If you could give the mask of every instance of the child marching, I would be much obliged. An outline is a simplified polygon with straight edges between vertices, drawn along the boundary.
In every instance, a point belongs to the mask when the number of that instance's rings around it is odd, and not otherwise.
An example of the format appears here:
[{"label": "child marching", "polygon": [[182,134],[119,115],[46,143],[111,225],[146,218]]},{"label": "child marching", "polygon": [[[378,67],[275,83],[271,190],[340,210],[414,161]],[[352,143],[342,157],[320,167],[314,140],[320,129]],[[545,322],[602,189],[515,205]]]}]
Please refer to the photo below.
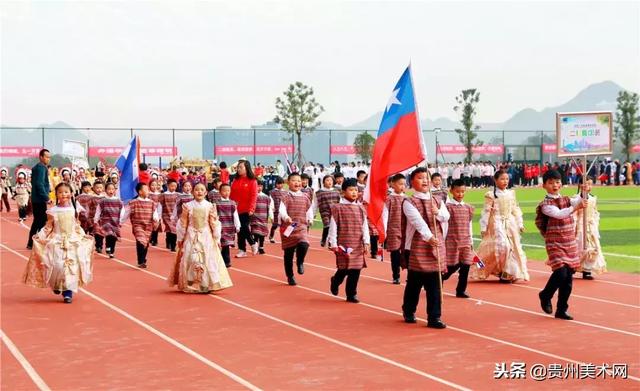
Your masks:
[{"label": "child marching", "polygon": [[33,249],[23,276],[23,282],[29,286],[52,289],[55,294],[62,294],[65,303],[71,303],[73,295],[79,288],[88,284],[92,279],[92,256],[94,244],[94,239],[84,233],[77,220],[77,213],[72,203],[72,189],[67,183],[59,183],[55,189],[57,205],[47,211],[48,218],[46,226],[33,237]]},{"label": "child marching", "polygon": [[81,206],[84,210],[84,212],[80,213],[78,217],[82,228],[85,232],[87,234],[91,235],[93,232],[93,220],[89,219],[89,212],[91,209],[94,196],[92,190],[91,183],[87,181],[83,181],[80,185],[80,189],[81,193],[76,197],[76,203]]},{"label": "child marching", "polygon": [[[583,280],[593,280],[592,272],[599,274],[606,272],[606,262],[603,255],[600,243],[600,236],[599,229],[600,215],[597,208],[597,196],[590,194],[593,183],[592,179],[587,179],[584,186],[584,191],[588,196],[588,206],[584,209],[579,209],[576,215],[576,236],[578,249],[581,254],[580,258],[581,264],[579,269],[582,273]],[[584,240],[584,225],[583,221],[585,212],[586,214],[587,227],[586,234],[586,243]]]},{"label": "child marching", "polygon": [[31,190],[31,184],[27,180],[27,173],[23,170],[19,170],[17,174],[16,183],[14,190],[13,198],[16,202],[18,207],[19,222],[25,221],[28,213],[28,209],[29,201]]},{"label": "child marching", "polygon": [[284,264],[285,272],[289,285],[296,285],[296,281],[293,273],[293,259],[295,254],[298,274],[304,274],[304,261],[309,245],[307,236],[308,232],[308,227],[312,225],[314,217],[312,204],[310,198],[304,193],[301,190],[302,183],[300,174],[294,172],[289,175],[288,180],[289,191],[283,197],[279,209],[280,230],[282,246],[284,253]]},{"label": "child marching", "polygon": [[391,255],[392,280],[395,285],[400,285],[400,274],[403,252],[402,211],[402,204],[406,198],[404,193],[406,184],[406,177],[402,174],[396,174],[391,179],[391,187],[394,191],[386,198],[383,213],[383,221],[386,233],[386,247]]},{"label": "child marching", "polygon": [[545,173],[543,177],[543,186],[548,193],[536,209],[536,217],[535,224],[544,238],[548,259],[546,263],[553,270],[545,287],[539,294],[541,306],[545,313],[550,314],[554,311],[551,300],[557,290],[558,294],[555,317],[566,320],[573,320],[572,316],[567,313],[568,307],[568,302],[572,289],[573,274],[580,266],[580,262],[575,232],[575,222],[572,214],[576,211],[587,207],[588,201],[581,198],[579,194],[571,198],[560,195],[559,191],[562,187],[561,174],[553,169]]},{"label": "child marching", "polygon": [[105,197],[104,190],[105,190],[105,186],[103,182],[96,180],[93,185],[93,189],[94,195],[91,199],[87,213],[87,219],[91,221],[92,233],[95,239],[95,244],[96,252],[102,253],[103,246],[104,242],[104,238],[96,229],[94,220],[97,210],[98,205],[101,199]]},{"label": "child marching", "polygon": [[264,247],[264,243],[265,237],[269,234],[268,225],[269,219],[273,219],[273,201],[269,196],[263,193],[263,189],[264,183],[260,180],[258,180],[258,192],[255,209],[250,221],[250,229],[256,243],[258,243],[258,250],[259,254],[265,254]]},{"label": "child marching", "polygon": [[219,188],[220,196],[216,205],[218,218],[221,224],[221,237],[220,241],[221,245],[221,253],[225,264],[227,268],[231,267],[230,248],[235,245],[236,234],[240,231],[241,225],[235,201],[234,201],[229,198],[231,189],[230,185],[226,183],[222,183]]},{"label": "child marching", "polygon": [[149,186],[143,183],[138,183],[136,186],[137,197],[130,201],[125,208],[125,212],[121,220],[121,224],[129,217],[132,227],[132,232],[136,240],[136,250],[138,267],[143,268],[147,268],[147,256],[148,248],[152,232],[156,229],[160,219],[159,208],[158,204],[149,197]]},{"label": "child marching", "polygon": [[[148,183],[149,189],[149,198],[157,204],[158,208],[158,215],[161,216],[162,212],[161,200],[162,196],[161,190],[161,186],[157,179],[153,179]],[[162,232],[162,224],[157,224],[157,228],[153,230],[152,234],[149,242],[151,246],[157,246],[159,233]]]},{"label": "child marching", "polygon": [[463,199],[466,191],[465,183],[463,179],[456,179],[452,181],[451,192],[452,198],[447,199],[446,204],[450,217],[446,237],[446,255],[448,271],[443,277],[445,281],[454,273],[458,271],[458,281],[456,289],[456,297],[461,298],[470,298],[466,291],[469,271],[474,258],[472,231],[472,225],[474,210],[473,206],[465,203]]},{"label": "child marching", "polygon": [[408,272],[402,307],[404,320],[408,323],[416,323],[415,315],[422,287],[426,290],[428,322],[427,326],[431,328],[442,329],[447,326],[441,320],[441,273],[446,272],[446,252],[441,224],[449,220],[449,214],[445,204],[430,195],[429,190],[430,183],[427,168],[420,167],[411,172],[411,182],[414,193],[412,197],[406,199],[402,205],[403,214],[406,220],[405,245]]},{"label": "child marching", "polygon": [[116,194],[116,189],[114,183],[107,183],[105,187],[106,197],[100,199],[97,204],[96,213],[93,220],[94,224],[96,237],[104,238],[105,242],[106,252],[109,258],[113,258],[115,250],[116,243],[121,236],[120,231],[120,221],[124,214],[123,203]]},{"label": "child marching", "polygon": [[275,243],[274,236],[276,230],[279,226],[279,209],[282,198],[287,192],[283,189],[284,183],[284,179],[278,176],[275,181],[275,188],[270,191],[269,195],[273,201],[274,211],[274,215],[269,235],[269,239],[270,243]]},{"label": "child marching", "polygon": [[177,224],[178,251],[175,262],[168,279],[170,286],[176,286],[185,293],[205,293],[230,287],[232,283],[226,267],[222,258],[218,244],[221,234],[221,228],[214,205],[205,199],[207,192],[204,183],[197,183],[193,190],[194,200],[182,204],[182,212]]},{"label": "child marching", "polygon": [[346,302],[358,303],[357,290],[357,285],[362,268],[366,267],[365,255],[368,249],[369,241],[369,233],[365,210],[358,200],[358,188],[355,180],[351,179],[343,182],[343,198],[339,203],[331,205],[331,213],[328,240],[330,249],[335,253],[337,270],[330,280],[330,290],[333,295],[339,294],[339,288],[346,276]]},{"label": "child marching", "polygon": [[317,191],[316,194],[317,207],[321,216],[323,226],[323,230],[320,244],[323,248],[326,243],[329,231],[332,205],[336,204],[340,202],[340,192],[334,188],[334,178],[330,175],[328,175],[323,178],[323,188]]},{"label": "child marching", "polygon": [[174,179],[169,179],[167,182],[167,191],[163,193],[160,199],[162,223],[166,234],[166,247],[175,253],[177,241],[175,220],[174,222],[172,218],[174,213],[178,199],[178,194],[176,191],[178,184]]},{"label": "child marching", "polygon": [[529,276],[527,265],[527,258],[522,248],[520,235],[524,230],[522,212],[517,203],[515,191],[508,189],[509,175],[505,170],[498,170],[494,176],[494,189],[489,191],[485,194],[484,205],[480,220],[480,227],[482,240],[478,250],[478,255],[485,263],[485,268],[473,268],[472,277],[479,279],[485,279],[492,275],[498,276],[501,283],[510,283],[520,280],[529,281]]}]

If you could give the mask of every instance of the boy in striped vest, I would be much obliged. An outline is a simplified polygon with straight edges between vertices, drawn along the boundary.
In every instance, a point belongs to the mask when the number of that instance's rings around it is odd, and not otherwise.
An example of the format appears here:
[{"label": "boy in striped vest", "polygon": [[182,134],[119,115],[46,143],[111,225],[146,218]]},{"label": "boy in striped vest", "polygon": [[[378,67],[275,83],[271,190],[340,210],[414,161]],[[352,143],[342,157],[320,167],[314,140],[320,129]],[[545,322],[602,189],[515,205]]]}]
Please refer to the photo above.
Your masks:
[{"label": "boy in striped vest", "polygon": [[332,205],[340,202],[340,192],[334,188],[334,178],[330,175],[326,175],[323,179],[323,188],[316,192],[316,197],[317,207],[320,213],[323,224],[323,229],[321,241],[321,247],[325,246],[329,231]]},{"label": "boy in striped vest", "polygon": [[561,174],[555,170],[550,170],[543,175],[543,186],[547,192],[545,199],[536,207],[536,225],[545,240],[545,245],[548,257],[546,264],[552,268],[552,273],[545,287],[539,294],[542,310],[549,315],[553,312],[551,300],[557,289],[558,295],[555,317],[560,319],[569,320],[574,319],[567,312],[569,299],[572,289],[572,276],[580,265],[580,261],[575,234],[575,222],[572,214],[578,210],[586,208],[589,203],[578,194],[572,198],[562,196],[558,193],[562,187]]},{"label": "boy in striped vest", "polygon": [[402,205],[403,215],[406,220],[405,243],[405,248],[408,252],[408,263],[407,284],[405,288],[402,308],[405,322],[410,323],[416,323],[415,313],[422,288],[426,290],[428,322],[427,326],[431,328],[442,329],[447,326],[441,321],[441,273],[446,272],[446,253],[443,234],[442,223],[448,221],[449,214],[445,205],[429,193],[429,173],[425,167],[420,167],[411,172],[411,181],[414,192],[413,196],[404,200]]},{"label": "boy in striped vest", "polygon": [[[370,238],[370,257],[373,259],[377,259],[378,255],[378,243],[379,235],[376,226],[367,218],[368,225]],[[363,197],[366,186],[367,178],[367,173],[363,170],[359,170],[356,175],[357,179],[358,202],[362,203],[364,202]]]},{"label": "boy in striped vest", "polygon": [[81,193],[76,198],[77,204],[81,206],[84,211],[85,212],[79,213],[78,218],[80,222],[81,227],[87,235],[91,235],[93,227],[93,221],[88,219],[88,211],[89,211],[93,196],[92,192],[91,183],[87,181],[81,182]]},{"label": "boy in striped vest", "polygon": [[258,193],[256,201],[256,206],[253,215],[251,216],[250,225],[251,233],[254,237],[254,241],[258,243],[258,250],[259,254],[265,254],[264,247],[264,240],[268,233],[268,223],[269,219],[273,219],[273,201],[269,196],[263,193],[264,183],[262,180],[258,180]]},{"label": "boy in striped vest", "polygon": [[129,217],[132,227],[132,232],[136,240],[137,263],[139,268],[147,268],[147,262],[146,258],[151,234],[160,222],[159,205],[149,198],[149,186],[143,183],[138,183],[136,186],[137,197],[129,202],[125,209],[125,213],[121,220],[122,224]]},{"label": "boy in striped vest", "polygon": [[314,191],[312,187],[310,186],[311,178],[308,174],[304,173],[300,174],[302,185],[301,191],[306,194],[309,198],[312,204],[313,204],[314,200]]},{"label": "boy in striped vest", "polygon": [[[162,214],[162,209],[160,201],[161,201],[162,193],[160,192],[161,186],[157,179],[153,179],[148,183],[149,189],[149,193],[148,197],[157,204],[158,208],[158,215],[161,216]],[[158,235],[162,230],[161,223],[156,226],[158,227],[153,230],[149,243],[152,246],[156,246],[158,242]]]},{"label": "boy in striped vest", "polygon": [[293,273],[293,260],[295,254],[298,274],[304,274],[304,259],[308,250],[309,245],[307,236],[308,230],[314,219],[313,207],[310,199],[306,194],[301,191],[302,184],[301,175],[296,172],[289,174],[288,181],[289,191],[283,196],[279,209],[280,230],[282,246],[284,253],[284,264],[285,272],[289,285],[296,285],[296,281]]},{"label": "boy in striped vest", "polygon": [[220,198],[220,194],[219,190],[221,183],[221,182],[220,178],[214,178],[212,182],[213,189],[208,193],[207,198],[211,203],[216,204],[217,204],[217,202]]},{"label": "boy in striped vest", "polygon": [[333,295],[337,295],[341,284],[347,277],[346,290],[347,302],[358,303],[357,290],[357,285],[362,268],[366,267],[365,255],[368,249],[369,241],[369,233],[365,210],[357,200],[358,196],[358,189],[355,179],[348,179],[343,184],[343,197],[338,204],[331,205],[331,214],[328,240],[330,249],[335,253],[337,270],[330,280],[330,290]]},{"label": "boy in striped vest", "polygon": [[106,242],[106,252],[110,258],[114,258],[115,246],[117,241],[121,237],[120,230],[120,220],[124,213],[122,200],[116,195],[116,186],[112,183],[107,183],[105,189],[107,196],[99,200],[94,218],[95,236],[100,238],[104,238]]},{"label": "boy in striped vest", "polygon": [[236,234],[240,231],[241,225],[235,201],[229,199],[231,189],[230,185],[226,183],[222,183],[219,188],[220,197],[216,205],[218,217],[221,224],[221,253],[225,264],[227,268],[231,267],[230,247],[235,245]]},{"label": "boy in striped vest", "polygon": [[177,242],[176,227],[175,223],[172,219],[176,206],[179,194],[176,192],[178,185],[175,179],[169,179],[167,182],[167,191],[160,196],[160,200],[162,215],[162,221],[166,235],[166,247],[173,252],[175,252]]},{"label": "boy in striped vest", "polygon": [[99,201],[105,197],[104,192],[104,184],[102,181],[96,180],[93,185],[93,189],[94,195],[91,199],[87,215],[87,219],[91,221],[92,231],[93,236],[94,234],[96,252],[102,253],[102,250],[104,242],[104,238],[100,234],[95,232],[95,228],[94,219]]},{"label": "boy in striped vest", "polygon": [[337,191],[341,193],[342,191],[342,183],[344,182],[345,178],[343,173],[341,172],[335,172],[333,175],[335,183],[334,187]]},{"label": "boy in striped vest", "polygon": [[456,297],[461,298],[470,298],[466,291],[469,271],[474,259],[472,232],[472,223],[474,210],[473,206],[467,204],[463,201],[466,190],[465,181],[462,179],[456,179],[452,181],[451,190],[452,198],[447,198],[446,205],[450,216],[446,238],[446,246],[447,272],[442,278],[446,280],[457,271],[459,272],[456,290]]},{"label": "boy in striped vest", "polygon": [[442,181],[443,181],[441,173],[434,173],[431,177],[431,184],[432,182],[431,190],[431,194],[436,198],[442,203],[446,203],[447,197],[447,191],[442,188]]},{"label": "boy in striped vest", "polygon": [[395,174],[391,179],[391,187],[393,191],[386,199],[383,211],[383,223],[385,227],[386,235],[386,248],[391,254],[391,264],[393,284],[400,285],[400,274],[403,246],[402,217],[402,204],[406,198],[404,193],[406,184],[406,177],[402,174]]},{"label": "boy in striped vest", "polygon": [[269,195],[273,201],[274,211],[274,215],[269,235],[269,239],[271,243],[275,243],[274,236],[276,230],[279,226],[279,209],[282,197],[287,193],[283,189],[284,183],[284,179],[278,176],[275,181],[275,188],[271,190]]}]

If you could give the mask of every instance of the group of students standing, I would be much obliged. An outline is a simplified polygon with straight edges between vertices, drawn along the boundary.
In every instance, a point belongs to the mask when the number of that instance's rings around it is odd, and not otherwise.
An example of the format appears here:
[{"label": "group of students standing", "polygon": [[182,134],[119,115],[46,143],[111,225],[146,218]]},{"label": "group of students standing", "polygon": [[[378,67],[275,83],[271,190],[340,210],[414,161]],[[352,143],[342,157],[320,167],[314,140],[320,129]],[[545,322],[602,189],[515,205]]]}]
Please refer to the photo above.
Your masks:
[{"label": "group of students standing", "polygon": [[[310,177],[306,174],[290,173],[286,179],[278,178],[274,189],[267,196],[253,174],[249,162],[241,160],[232,185],[215,178],[211,192],[203,183],[184,183],[179,194],[176,181],[170,178],[164,193],[156,180],[136,185],[137,197],[125,205],[118,197],[116,183],[82,183],[81,194],[74,198],[69,184],[61,183],[55,187],[56,206],[47,210],[47,225],[33,237],[33,250],[22,280],[29,285],[50,288],[70,303],[74,292],[92,280],[92,255],[104,251],[113,259],[123,223],[129,219],[136,242],[137,264],[146,269],[148,245],[157,246],[159,233],[164,231],[167,250],[177,254],[169,274],[168,283],[185,292],[205,293],[231,287],[232,282],[227,270],[231,265],[230,247],[238,246],[236,258],[247,258],[247,243],[254,255],[263,254],[266,237],[275,244],[275,232],[279,230],[284,262],[284,271],[289,285],[295,285],[294,262],[299,275],[305,274],[304,264],[309,245],[309,232],[318,211],[323,225],[321,245],[334,253],[337,269],[329,282],[329,289],[335,296],[346,279],[346,301],[358,304],[357,284],[368,257],[381,260],[376,225],[368,218],[363,197],[367,173],[360,170],[356,180],[337,173],[323,177],[321,190],[315,191],[309,186]],[[477,252],[474,251],[472,225],[475,208],[464,202],[466,187],[463,179],[454,180],[448,189],[442,187],[442,176],[419,166],[408,176],[413,195],[404,195],[408,179],[401,173],[389,178],[389,191],[382,216],[386,239],[384,245],[391,255],[391,275],[393,284],[400,284],[401,269],[408,269],[402,307],[405,323],[416,323],[415,314],[422,289],[426,290],[428,327],[439,329],[447,327],[442,320],[442,283],[457,272],[456,298],[468,298],[467,278],[483,279],[496,275],[504,284],[529,279],[525,255],[519,239],[524,226],[514,190],[508,189],[509,175],[501,170],[494,174],[494,188],[486,193],[480,223],[482,240]],[[590,195],[591,182],[583,184],[581,193],[572,198],[560,196],[561,178],[557,171],[548,171],[543,179],[547,195],[537,208],[536,225],[545,239],[552,274],[544,290],[540,292],[541,308],[548,313],[552,313],[551,298],[559,290],[556,318],[572,319],[567,312],[573,272],[582,271],[584,279],[592,279],[591,272],[604,272],[606,268],[599,242],[596,198]],[[575,212],[589,214],[585,244]]]}]

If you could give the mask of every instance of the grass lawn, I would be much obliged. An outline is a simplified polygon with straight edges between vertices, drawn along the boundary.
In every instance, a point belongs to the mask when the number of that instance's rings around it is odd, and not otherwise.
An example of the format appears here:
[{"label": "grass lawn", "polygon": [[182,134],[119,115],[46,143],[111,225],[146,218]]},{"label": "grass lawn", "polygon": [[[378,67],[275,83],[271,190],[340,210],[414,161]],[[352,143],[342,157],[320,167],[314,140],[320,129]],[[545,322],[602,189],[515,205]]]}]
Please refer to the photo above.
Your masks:
[{"label": "grass lawn", "polygon": [[[600,225],[601,243],[609,271],[640,273],[640,188],[635,186],[617,187],[593,187],[592,194],[598,197],[598,209],[601,215]],[[544,261],[546,257],[543,240],[534,224],[535,216],[535,208],[544,196],[545,192],[542,188],[516,188],[517,198],[524,215],[525,231],[522,235],[523,247],[529,260]],[[474,230],[474,237],[479,239],[480,235],[479,220],[483,205],[483,200],[486,189],[468,190],[464,200],[475,207]],[[569,196],[576,193],[578,189],[574,186],[563,189],[562,193]],[[321,222],[316,221],[314,228],[322,228]],[[476,249],[479,242],[475,240]]]}]

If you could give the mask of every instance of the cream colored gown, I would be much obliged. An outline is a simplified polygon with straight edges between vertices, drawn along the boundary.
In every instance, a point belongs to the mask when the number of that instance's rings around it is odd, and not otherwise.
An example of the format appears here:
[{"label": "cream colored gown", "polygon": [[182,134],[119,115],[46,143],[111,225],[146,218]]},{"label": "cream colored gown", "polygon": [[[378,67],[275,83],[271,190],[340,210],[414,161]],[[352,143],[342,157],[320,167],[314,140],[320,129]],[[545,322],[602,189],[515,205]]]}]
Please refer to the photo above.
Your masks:
[{"label": "cream colored gown", "polygon": [[49,288],[62,291],[67,290],[77,292],[78,288],[88,284],[92,279],[92,260],[94,245],[94,238],[85,234],[76,218],[76,211],[72,206],[66,207],[55,206],[47,211],[48,219],[46,226],[34,236],[32,252],[23,276],[23,282],[30,286],[41,288]]},{"label": "cream colored gown", "polygon": [[198,201],[194,200],[183,205],[182,214],[176,225],[178,243],[182,242],[177,254],[175,262],[168,279],[170,286],[177,285],[180,290],[191,293],[204,293],[227,288],[233,285],[222,257],[218,243],[220,238],[221,226],[214,206],[206,200]]},{"label": "cream colored gown", "polygon": [[581,265],[579,271],[594,272],[598,274],[606,272],[606,262],[603,255],[600,243],[599,225],[600,215],[597,209],[597,197],[589,195],[588,200],[588,205],[586,209],[587,216],[587,225],[586,248],[583,252],[583,215],[585,209],[581,209],[574,215],[576,220],[576,234],[578,249],[581,254]]}]

